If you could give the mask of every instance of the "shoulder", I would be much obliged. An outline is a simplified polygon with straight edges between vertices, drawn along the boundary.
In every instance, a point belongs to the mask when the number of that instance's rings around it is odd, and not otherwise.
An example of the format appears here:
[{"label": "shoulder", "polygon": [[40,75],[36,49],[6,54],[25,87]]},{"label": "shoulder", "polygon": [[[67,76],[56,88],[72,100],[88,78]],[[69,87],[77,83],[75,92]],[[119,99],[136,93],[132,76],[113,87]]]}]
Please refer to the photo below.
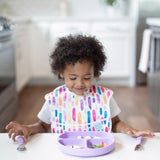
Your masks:
[{"label": "shoulder", "polygon": [[66,86],[64,85],[62,85],[57,87],[52,91],[50,92],[45,95],[45,99],[48,100],[52,98],[50,97],[54,97],[52,96],[57,97],[64,92],[66,92]]}]

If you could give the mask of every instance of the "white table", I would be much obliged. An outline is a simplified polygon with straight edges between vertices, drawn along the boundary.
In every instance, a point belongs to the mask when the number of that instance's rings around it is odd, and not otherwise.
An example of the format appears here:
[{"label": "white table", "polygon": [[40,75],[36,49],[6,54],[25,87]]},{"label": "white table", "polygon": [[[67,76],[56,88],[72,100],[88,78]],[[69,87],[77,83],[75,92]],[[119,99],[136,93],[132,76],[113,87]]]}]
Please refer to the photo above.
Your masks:
[{"label": "white table", "polygon": [[143,142],[143,150],[138,151],[134,151],[134,148],[136,143],[136,139],[120,133],[115,133],[113,134],[115,138],[116,142],[115,148],[111,153],[101,156],[97,157],[83,158],[67,155],[61,152],[57,147],[57,140],[58,134],[46,133],[41,134],[37,134],[31,137],[30,139],[25,145],[27,149],[26,151],[21,152],[16,149],[18,145],[16,142],[14,142],[8,138],[8,134],[6,133],[1,133],[0,136],[0,160],[72,160],[81,159],[108,160],[153,160],[159,160],[160,158],[160,133],[155,133],[156,136],[153,138],[145,138]]}]

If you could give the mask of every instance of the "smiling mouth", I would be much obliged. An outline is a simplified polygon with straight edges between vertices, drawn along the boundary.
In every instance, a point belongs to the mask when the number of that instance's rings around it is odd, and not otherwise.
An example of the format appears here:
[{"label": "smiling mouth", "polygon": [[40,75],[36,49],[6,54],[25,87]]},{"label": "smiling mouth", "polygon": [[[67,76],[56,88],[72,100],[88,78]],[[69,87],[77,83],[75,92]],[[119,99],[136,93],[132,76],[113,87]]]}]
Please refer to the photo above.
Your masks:
[{"label": "smiling mouth", "polygon": [[86,88],[75,88],[76,90],[81,91],[85,89]]},{"label": "smiling mouth", "polygon": [[86,88],[75,88],[78,90],[84,90]]}]

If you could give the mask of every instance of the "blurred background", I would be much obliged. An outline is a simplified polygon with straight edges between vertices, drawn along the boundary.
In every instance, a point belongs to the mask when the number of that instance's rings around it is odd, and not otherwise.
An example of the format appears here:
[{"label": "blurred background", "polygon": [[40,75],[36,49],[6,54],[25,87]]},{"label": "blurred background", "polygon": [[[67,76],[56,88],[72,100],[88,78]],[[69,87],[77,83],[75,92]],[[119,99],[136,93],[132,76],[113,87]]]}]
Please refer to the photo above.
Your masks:
[{"label": "blurred background", "polygon": [[75,0],[13,0],[0,0],[0,103],[0,131],[4,132],[4,126],[13,119],[26,124],[35,122],[37,118],[36,116],[44,102],[44,95],[63,83],[56,78],[51,72],[49,61],[49,56],[53,49],[58,38],[70,34],[78,34],[78,33],[95,36],[102,42],[108,61],[99,81],[93,82],[113,89],[115,97],[122,111],[120,118],[132,126],[138,129],[150,129],[154,131],[160,131],[160,48],[160,0],[83,0],[79,1]]}]

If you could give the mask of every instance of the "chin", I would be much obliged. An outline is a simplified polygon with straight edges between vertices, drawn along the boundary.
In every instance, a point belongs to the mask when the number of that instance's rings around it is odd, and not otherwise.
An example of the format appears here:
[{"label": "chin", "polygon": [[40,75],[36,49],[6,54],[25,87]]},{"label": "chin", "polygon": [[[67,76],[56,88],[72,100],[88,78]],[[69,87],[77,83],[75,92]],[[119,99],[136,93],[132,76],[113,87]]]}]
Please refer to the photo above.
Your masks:
[{"label": "chin", "polygon": [[84,95],[84,92],[86,91],[74,91],[75,94],[80,95]]},{"label": "chin", "polygon": [[75,94],[80,95],[84,95],[84,92],[74,92]]}]

